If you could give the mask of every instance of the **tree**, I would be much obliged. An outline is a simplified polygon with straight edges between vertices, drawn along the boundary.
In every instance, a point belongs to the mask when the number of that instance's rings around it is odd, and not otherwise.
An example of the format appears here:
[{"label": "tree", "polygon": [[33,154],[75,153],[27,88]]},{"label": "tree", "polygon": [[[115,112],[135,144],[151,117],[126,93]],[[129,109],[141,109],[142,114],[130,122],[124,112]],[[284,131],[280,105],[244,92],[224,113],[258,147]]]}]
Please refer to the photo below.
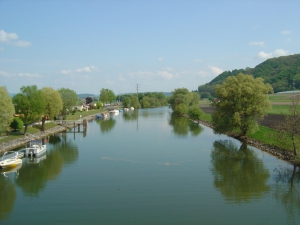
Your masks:
[{"label": "tree", "polygon": [[93,102],[93,98],[91,97],[86,97],[85,100],[85,104],[89,104]]},{"label": "tree", "polygon": [[71,90],[67,88],[62,88],[58,90],[61,96],[61,97],[63,104],[62,114],[63,116],[67,114],[67,112],[71,110],[72,107],[77,105],[78,99],[78,97],[75,91]]},{"label": "tree", "polygon": [[0,132],[5,131],[6,129],[12,121],[14,117],[13,116],[14,112],[15,114],[15,109],[11,98],[8,93],[6,87],[2,86],[0,88],[0,128]]},{"label": "tree", "polygon": [[284,145],[288,148],[293,150],[294,157],[296,158],[297,154],[297,146],[299,146],[300,142],[299,138],[300,130],[300,95],[295,96],[297,97],[293,96],[292,103],[289,107],[289,112],[285,117],[285,121],[278,124],[274,127],[279,131],[276,134],[276,140]]},{"label": "tree", "polygon": [[100,98],[99,96],[100,101],[104,102],[105,103],[109,103],[113,102],[116,98],[114,92],[111,90],[102,88],[100,92]]},{"label": "tree", "polygon": [[19,93],[13,97],[13,103],[15,104],[15,108],[18,113],[22,115],[22,119],[25,125],[24,134],[26,134],[28,125],[40,120],[44,112],[46,104],[44,95],[42,91],[37,89],[37,85],[33,85],[31,86],[25,86],[21,87],[21,93]]},{"label": "tree", "polygon": [[[183,88],[177,88],[179,89],[175,89],[172,93],[172,96],[170,97],[169,102],[170,106],[175,113],[176,111],[176,107],[181,104],[183,104],[187,106],[189,106],[192,99],[192,94],[187,90],[189,89]],[[179,107],[178,110],[179,108],[181,109],[183,107]]]},{"label": "tree", "polygon": [[52,89],[54,88],[49,87],[45,87],[41,89],[45,97],[46,103],[45,112],[44,112],[48,117],[52,119],[58,115],[61,111],[63,108],[63,104],[61,96],[59,91]]},{"label": "tree", "polygon": [[22,119],[18,117],[15,117],[11,123],[10,126],[13,130],[14,128],[14,131],[19,130],[21,130],[22,129],[24,125]]},{"label": "tree", "polygon": [[188,106],[186,104],[182,103],[181,103],[175,107],[174,111],[180,114],[181,115],[185,114],[187,112],[188,108]]},{"label": "tree", "polygon": [[214,127],[214,132],[219,134],[233,131],[237,132],[239,136],[245,136],[249,133],[255,131],[258,127],[257,120],[263,118],[271,106],[268,94],[273,92],[271,85],[264,83],[262,78],[255,78],[250,75],[239,74],[236,76],[231,76],[226,78],[222,85],[216,85],[215,92],[217,100],[213,102],[213,105],[216,109],[212,116],[212,123]]},{"label": "tree", "polygon": [[195,105],[191,106],[188,110],[188,114],[190,119],[195,120],[199,120],[204,113],[197,105]]}]

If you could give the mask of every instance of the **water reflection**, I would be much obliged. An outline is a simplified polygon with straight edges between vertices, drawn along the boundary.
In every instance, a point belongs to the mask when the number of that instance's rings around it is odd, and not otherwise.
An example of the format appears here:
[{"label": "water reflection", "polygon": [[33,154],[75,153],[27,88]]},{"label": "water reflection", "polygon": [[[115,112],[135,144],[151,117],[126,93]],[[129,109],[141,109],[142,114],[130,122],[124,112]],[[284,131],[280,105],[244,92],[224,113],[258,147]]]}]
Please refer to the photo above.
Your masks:
[{"label": "water reflection", "polygon": [[41,156],[41,158],[35,158],[34,161],[29,160],[25,161],[28,163],[23,163],[23,167],[22,170],[26,172],[21,173],[16,181],[16,185],[18,185],[23,191],[25,193],[30,196],[38,196],[39,192],[45,188],[48,181],[51,180],[56,179],[61,172],[64,165],[73,164],[77,159],[79,154],[78,149],[71,140],[66,140],[66,133],[60,133],[61,136],[55,135],[50,136],[49,140],[49,144],[53,145],[51,149],[47,149],[47,153],[46,156]]},{"label": "water reflection", "polygon": [[8,217],[10,212],[13,210],[14,203],[16,198],[16,192],[15,187],[11,179],[10,178],[12,177],[7,177],[3,175],[3,177],[1,174],[0,179],[0,221]]},{"label": "water reflection", "polygon": [[131,121],[135,121],[138,120],[138,115],[139,117],[138,110],[130,110],[128,111],[124,111],[122,115],[123,115],[123,120],[127,122]]},{"label": "water reflection", "polygon": [[211,154],[211,160],[213,167],[211,170],[214,176],[214,186],[221,191],[222,195],[224,195],[227,201],[236,203],[246,202],[250,202],[250,200],[260,198],[264,195],[269,192],[269,186],[267,185],[267,181],[270,176],[269,171],[264,166],[263,162],[259,159],[257,157],[254,151],[248,148],[246,144],[242,144],[239,149],[234,142],[230,140],[220,141],[222,140],[213,142],[213,150]]},{"label": "water reflection", "polygon": [[296,215],[300,215],[300,169],[295,166],[293,167],[283,167],[275,168],[274,173],[275,171],[275,178],[276,184],[273,188],[273,194],[275,198],[281,202],[285,209],[291,223],[296,224]]},{"label": "water reflection", "polygon": [[114,127],[116,123],[116,120],[112,117],[109,118],[104,120],[96,120],[96,122],[100,125],[100,129],[102,133],[107,133],[111,131]]},{"label": "water reflection", "polygon": [[170,125],[173,126],[173,130],[176,135],[181,136],[187,136],[190,131],[192,135],[195,136],[199,135],[204,130],[202,126],[184,117],[178,115],[174,113],[171,113],[171,116],[169,122]]}]

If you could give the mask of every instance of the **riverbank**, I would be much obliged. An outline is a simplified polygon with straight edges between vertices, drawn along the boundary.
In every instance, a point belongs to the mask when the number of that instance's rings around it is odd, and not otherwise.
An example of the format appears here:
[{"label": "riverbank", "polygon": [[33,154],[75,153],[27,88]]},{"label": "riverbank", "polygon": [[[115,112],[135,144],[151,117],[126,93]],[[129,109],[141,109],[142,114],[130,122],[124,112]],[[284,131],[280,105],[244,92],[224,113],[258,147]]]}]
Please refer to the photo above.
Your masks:
[{"label": "riverbank", "polygon": [[[68,123],[70,124],[58,125],[56,126],[47,130],[38,132],[34,134],[27,134],[22,137],[16,139],[1,143],[0,146],[0,155],[7,151],[23,146],[30,141],[35,140],[40,140],[48,136],[53,134],[62,132],[74,127],[74,123]],[[95,115],[90,115],[82,118],[82,120],[86,119],[88,121],[93,120],[97,114],[93,114]]]},{"label": "riverbank", "polygon": [[[261,150],[269,153],[275,156],[292,164],[300,167],[300,162],[296,161],[295,160],[293,154],[285,150],[279,148],[275,146],[270,146],[272,145],[265,144],[258,140],[251,138],[248,137],[247,139],[241,138],[239,138],[236,134],[232,133],[227,133],[226,135],[234,138],[241,141],[246,143],[251,146],[255,147]],[[202,120],[198,120],[195,122],[197,122],[213,129],[213,125],[210,122]],[[184,116],[188,118],[188,115],[184,115]]]}]

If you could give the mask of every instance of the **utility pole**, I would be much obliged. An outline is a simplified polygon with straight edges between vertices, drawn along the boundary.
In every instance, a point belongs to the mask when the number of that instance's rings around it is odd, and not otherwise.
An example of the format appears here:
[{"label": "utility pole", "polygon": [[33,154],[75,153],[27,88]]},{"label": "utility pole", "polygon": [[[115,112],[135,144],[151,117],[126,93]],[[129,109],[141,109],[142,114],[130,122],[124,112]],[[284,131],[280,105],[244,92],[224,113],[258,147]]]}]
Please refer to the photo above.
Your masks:
[{"label": "utility pole", "polygon": [[295,85],[295,79],[293,79],[293,105],[295,102],[295,97],[294,93]]}]

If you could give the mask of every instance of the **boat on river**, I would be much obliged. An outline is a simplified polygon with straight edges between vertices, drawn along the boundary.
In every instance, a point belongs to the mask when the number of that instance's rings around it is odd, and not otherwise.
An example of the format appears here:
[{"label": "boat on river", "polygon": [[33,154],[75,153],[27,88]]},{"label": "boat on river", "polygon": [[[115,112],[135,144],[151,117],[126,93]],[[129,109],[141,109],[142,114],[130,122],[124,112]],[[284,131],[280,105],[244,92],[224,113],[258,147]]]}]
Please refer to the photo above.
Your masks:
[{"label": "boat on river", "polygon": [[46,145],[44,145],[43,146],[42,141],[32,141],[31,143],[30,141],[30,146],[25,148],[25,151],[24,155],[27,156],[34,157],[38,157],[46,153]]},{"label": "boat on river", "polygon": [[18,177],[19,173],[19,170],[22,166],[22,164],[17,165],[16,167],[3,169],[1,171],[1,175],[2,173],[4,177],[8,177],[7,175],[11,173],[16,173],[16,177]]},{"label": "boat on river", "polygon": [[[9,168],[13,168],[18,166],[23,163],[22,162],[22,161],[19,157],[19,153],[17,152],[8,151],[4,153],[1,159],[0,164],[0,168],[4,169]],[[10,154],[8,155],[8,153],[12,153]],[[8,156],[6,156],[7,154]],[[10,156],[11,155],[13,156]]]}]

